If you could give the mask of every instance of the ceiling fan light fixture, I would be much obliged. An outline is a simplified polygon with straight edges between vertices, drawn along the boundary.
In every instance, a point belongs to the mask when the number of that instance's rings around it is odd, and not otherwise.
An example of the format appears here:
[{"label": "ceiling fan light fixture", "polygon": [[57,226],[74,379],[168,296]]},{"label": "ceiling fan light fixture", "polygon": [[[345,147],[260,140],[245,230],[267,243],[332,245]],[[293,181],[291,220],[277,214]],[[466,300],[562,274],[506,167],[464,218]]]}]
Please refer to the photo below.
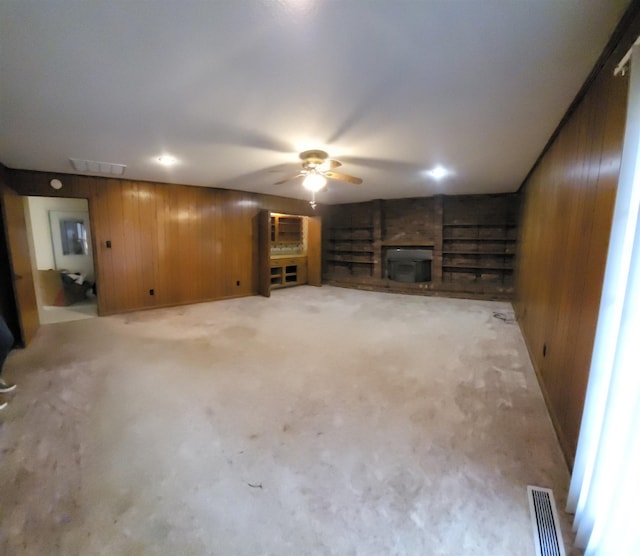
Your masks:
[{"label": "ceiling fan light fixture", "polygon": [[157,157],[157,162],[162,165],[168,167],[173,165],[177,163],[177,159],[174,157],[170,155],[164,154],[161,155]]},{"label": "ceiling fan light fixture", "polygon": [[426,171],[426,174],[430,177],[436,180],[440,180],[448,176],[451,172],[445,168],[437,164],[433,169]]},{"label": "ceiling fan light fixture", "polygon": [[324,176],[314,171],[310,171],[306,176],[303,181],[303,187],[308,190],[314,192],[319,191],[326,186],[327,180]]}]

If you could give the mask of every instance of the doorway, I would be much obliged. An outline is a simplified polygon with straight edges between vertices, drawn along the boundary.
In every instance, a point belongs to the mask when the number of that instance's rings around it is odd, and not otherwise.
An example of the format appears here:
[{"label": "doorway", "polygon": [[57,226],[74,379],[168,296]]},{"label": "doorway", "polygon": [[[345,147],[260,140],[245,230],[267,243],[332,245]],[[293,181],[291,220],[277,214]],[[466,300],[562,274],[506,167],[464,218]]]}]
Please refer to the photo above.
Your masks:
[{"label": "doorway", "polygon": [[48,324],[97,317],[97,302],[95,284],[95,272],[92,248],[90,218],[88,203],[87,199],[51,197],[27,197],[25,212],[27,228],[30,236],[32,264],[40,324]]}]

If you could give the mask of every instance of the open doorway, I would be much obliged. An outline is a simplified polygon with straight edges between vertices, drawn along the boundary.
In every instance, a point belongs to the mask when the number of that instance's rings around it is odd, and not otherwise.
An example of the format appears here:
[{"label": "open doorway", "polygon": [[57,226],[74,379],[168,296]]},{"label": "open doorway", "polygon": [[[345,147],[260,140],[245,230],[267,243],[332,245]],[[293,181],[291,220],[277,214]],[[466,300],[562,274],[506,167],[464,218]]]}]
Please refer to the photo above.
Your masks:
[{"label": "open doorway", "polygon": [[46,324],[97,317],[97,302],[95,286],[95,274],[90,232],[89,208],[87,199],[51,197],[28,197],[25,209],[27,226],[30,236],[32,264],[40,324]]}]

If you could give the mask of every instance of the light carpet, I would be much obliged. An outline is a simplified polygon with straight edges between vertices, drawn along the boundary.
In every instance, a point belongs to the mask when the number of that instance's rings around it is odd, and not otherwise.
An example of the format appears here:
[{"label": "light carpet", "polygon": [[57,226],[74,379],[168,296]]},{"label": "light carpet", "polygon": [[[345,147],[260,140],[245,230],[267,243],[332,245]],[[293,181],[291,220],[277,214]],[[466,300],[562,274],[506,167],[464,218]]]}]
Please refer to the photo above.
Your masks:
[{"label": "light carpet", "polygon": [[[20,387],[2,414],[0,482],[0,553],[8,555],[349,555],[534,556],[526,487],[529,483],[554,489],[559,508],[564,507],[568,474],[517,324],[496,319],[492,313],[512,310],[506,303],[422,297],[304,286],[274,292],[270,299],[252,297],[44,326],[28,349],[11,353],[4,373]],[[573,538],[563,513],[565,542]]]}]

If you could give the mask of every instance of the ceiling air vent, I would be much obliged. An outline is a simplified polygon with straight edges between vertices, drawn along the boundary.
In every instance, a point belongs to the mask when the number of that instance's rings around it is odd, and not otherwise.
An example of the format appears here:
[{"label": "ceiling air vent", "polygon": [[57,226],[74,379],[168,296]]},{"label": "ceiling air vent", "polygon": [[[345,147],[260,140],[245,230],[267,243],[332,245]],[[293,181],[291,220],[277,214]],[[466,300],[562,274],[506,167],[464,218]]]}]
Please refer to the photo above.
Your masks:
[{"label": "ceiling air vent", "polygon": [[95,161],[70,158],[69,160],[76,171],[84,173],[103,174],[116,175],[118,176],[124,173],[126,165],[113,163]]}]

